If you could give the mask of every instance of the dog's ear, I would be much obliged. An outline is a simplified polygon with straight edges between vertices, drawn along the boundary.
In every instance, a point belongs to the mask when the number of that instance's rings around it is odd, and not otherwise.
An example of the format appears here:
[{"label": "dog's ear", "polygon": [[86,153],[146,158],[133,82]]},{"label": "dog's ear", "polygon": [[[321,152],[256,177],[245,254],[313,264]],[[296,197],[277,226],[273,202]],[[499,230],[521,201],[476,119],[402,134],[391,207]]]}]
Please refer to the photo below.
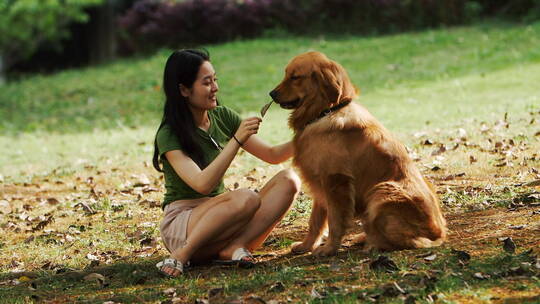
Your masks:
[{"label": "dog's ear", "polygon": [[340,80],[338,76],[339,73],[335,64],[331,63],[320,67],[319,70],[315,71],[314,75],[318,82],[320,87],[324,93],[327,101],[331,104],[335,103],[339,100],[342,93],[342,89]]},{"label": "dog's ear", "polygon": [[321,66],[319,70],[315,72],[315,76],[318,80],[320,86],[323,90],[329,103],[334,104],[346,100],[352,100],[356,95],[357,90],[351,82],[345,69],[338,63],[331,61],[327,65]]}]

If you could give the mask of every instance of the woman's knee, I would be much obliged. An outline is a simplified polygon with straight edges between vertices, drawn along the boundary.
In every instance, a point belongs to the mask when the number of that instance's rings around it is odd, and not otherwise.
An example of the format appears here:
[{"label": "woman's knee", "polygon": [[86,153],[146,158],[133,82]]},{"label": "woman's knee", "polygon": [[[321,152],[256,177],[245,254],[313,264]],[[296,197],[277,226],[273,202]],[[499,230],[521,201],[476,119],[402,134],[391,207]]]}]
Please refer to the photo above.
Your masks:
[{"label": "woman's knee", "polygon": [[277,174],[278,181],[276,182],[278,183],[284,187],[285,187],[288,192],[295,194],[299,192],[301,187],[301,181],[299,177],[294,170],[290,169],[286,169],[281,171]]},{"label": "woman's knee", "polygon": [[247,189],[239,189],[234,191],[234,199],[233,199],[235,207],[237,213],[248,215],[253,215],[259,208],[261,204],[261,200],[260,196],[257,192]]}]

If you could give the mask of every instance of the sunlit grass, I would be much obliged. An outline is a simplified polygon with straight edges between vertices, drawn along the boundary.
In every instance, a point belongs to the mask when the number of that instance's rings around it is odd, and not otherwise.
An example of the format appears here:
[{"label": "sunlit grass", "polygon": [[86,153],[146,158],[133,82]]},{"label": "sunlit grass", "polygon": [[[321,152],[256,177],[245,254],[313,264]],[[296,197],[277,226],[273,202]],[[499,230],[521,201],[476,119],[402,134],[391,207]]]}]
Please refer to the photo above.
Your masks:
[{"label": "sunlit grass", "polygon": [[[540,61],[540,22],[526,26],[492,24],[425,31],[379,37],[357,37],[353,36],[308,38],[297,37],[248,40],[208,46],[220,80],[222,103],[242,112],[258,110],[269,99],[268,92],[282,79],[284,67],[293,56],[309,50],[321,51],[342,64],[349,72],[353,81],[367,98],[373,93],[383,94],[389,90],[409,90],[429,86],[434,83],[453,88],[455,98],[463,98],[465,93],[456,80],[468,80],[467,76],[478,78],[504,69],[517,69],[512,80],[528,78],[525,69],[521,75],[518,69]],[[161,114],[162,97],[161,86],[163,66],[170,51],[164,50],[148,58],[122,60],[112,64],[84,69],[62,72],[52,76],[36,76],[4,86],[0,91],[0,130],[11,134],[24,131],[45,130],[59,133],[72,132],[87,132],[103,128],[118,129],[120,124],[130,127],[155,126]],[[428,101],[434,104],[446,104],[445,96],[435,96]],[[512,103],[510,110],[519,109],[527,100]],[[414,96],[409,96],[405,109],[418,106],[410,103]],[[395,115],[383,115],[382,120],[396,120]],[[446,118],[454,119],[460,115],[454,115]],[[381,104],[382,109],[389,104]]]}]

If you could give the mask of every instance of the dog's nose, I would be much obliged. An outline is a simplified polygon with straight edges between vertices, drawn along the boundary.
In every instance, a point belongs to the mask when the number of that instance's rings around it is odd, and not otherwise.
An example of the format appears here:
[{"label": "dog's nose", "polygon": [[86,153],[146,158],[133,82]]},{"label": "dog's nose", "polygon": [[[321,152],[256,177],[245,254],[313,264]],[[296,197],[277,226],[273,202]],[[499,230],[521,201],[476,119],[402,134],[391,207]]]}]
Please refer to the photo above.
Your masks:
[{"label": "dog's nose", "polygon": [[277,101],[278,92],[276,90],[272,90],[269,94],[274,101]]}]

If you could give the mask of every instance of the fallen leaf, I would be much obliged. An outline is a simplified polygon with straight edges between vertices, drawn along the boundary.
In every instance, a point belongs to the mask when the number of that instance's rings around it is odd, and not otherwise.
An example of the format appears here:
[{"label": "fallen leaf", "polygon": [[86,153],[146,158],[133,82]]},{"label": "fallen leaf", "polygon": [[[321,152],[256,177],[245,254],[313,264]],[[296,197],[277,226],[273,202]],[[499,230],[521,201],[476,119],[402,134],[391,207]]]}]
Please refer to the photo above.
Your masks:
[{"label": "fallen leaf", "polygon": [[140,245],[143,246],[153,246],[157,243],[155,239],[151,237],[147,237],[140,240]]},{"label": "fallen leaf", "polygon": [[91,176],[87,178],[85,182],[86,184],[90,185],[94,183],[94,177]]},{"label": "fallen leaf", "polygon": [[497,167],[503,167],[508,165],[508,162],[504,161],[503,162],[497,163],[493,166]]},{"label": "fallen leaf", "polygon": [[265,302],[261,297],[254,295],[250,295],[247,297],[242,301],[239,303],[252,304],[266,304],[266,300]]},{"label": "fallen leaf", "polygon": [[158,201],[151,200],[145,199],[138,202],[140,203],[138,204],[143,205],[147,205],[151,208],[161,207],[161,203]]},{"label": "fallen leaf", "polygon": [[382,287],[383,291],[383,295],[389,297],[395,297],[401,294],[405,294],[406,292],[395,282],[387,284],[386,284]]},{"label": "fallen leaf", "polygon": [[470,164],[477,162],[477,158],[472,155],[470,155],[469,158]]},{"label": "fallen leaf", "polygon": [[31,243],[35,238],[34,234],[33,236],[32,234],[31,236],[25,239],[24,243],[27,244]]},{"label": "fallen leaf", "polygon": [[423,258],[429,256],[433,254],[434,253],[430,251],[428,252],[419,254],[414,257],[418,258]]},{"label": "fallen leaf", "polygon": [[99,261],[99,257],[90,253],[89,252],[86,256],[86,258],[90,260],[94,260]]},{"label": "fallen leaf", "polygon": [[446,181],[452,180],[458,177],[462,177],[466,175],[465,173],[458,173],[456,174],[452,174],[447,176],[442,179]]},{"label": "fallen leaf", "polygon": [[405,294],[406,292],[405,290],[400,287],[397,283],[398,282],[394,282],[393,284],[394,286],[400,293]]},{"label": "fallen leaf", "polygon": [[456,134],[457,132],[457,136],[460,140],[465,141],[467,140],[467,131],[465,129],[461,128],[458,128]]},{"label": "fallen leaf", "polygon": [[468,262],[471,258],[471,257],[469,253],[465,251],[455,250],[453,248],[452,252],[457,255],[458,260],[465,262]]},{"label": "fallen leaf", "polygon": [[12,211],[12,209],[9,202],[6,200],[0,200],[0,213],[7,214],[11,213]]},{"label": "fallen leaf", "polygon": [[481,280],[488,279],[490,276],[486,274],[484,274],[480,272],[477,272],[473,274],[473,277]]},{"label": "fallen leaf", "polygon": [[54,221],[54,217],[52,215],[47,218],[41,221],[33,228],[32,229],[33,231],[37,231],[41,230],[49,224]]},{"label": "fallen leaf", "polygon": [[316,299],[324,299],[326,296],[327,295],[323,292],[318,292],[315,287],[313,287],[310,293],[311,298]]},{"label": "fallen leaf", "polygon": [[26,276],[22,276],[17,279],[17,280],[22,283],[27,282],[32,280],[32,279]]},{"label": "fallen leaf", "polygon": [[440,144],[438,149],[433,151],[431,154],[432,156],[436,156],[441,154],[447,151],[446,146],[444,144]]},{"label": "fallen leaf", "polygon": [[503,240],[503,249],[507,252],[512,254],[515,253],[516,247],[516,246],[511,237],[508,237]]},{"label": "fallen leaf", "polygon": [[538,186],[540,186],[540,179],[539,179],[523,184],[523,186],[533,187]]},{"label": "fallen leaf", "polygon": [[280,292],[285,291],[285,287],[282,282],[276,282],[267,290],[270,292]]},{"label": "fallen leaf", "polygon": [[430,261],[434,261],[436,259],[437,255],[436,254],[432,254],[423,258],[425,259],[423,260]]},{"label": "fallen leaf", "polygon": [[372,270],[380,271],[383,270],[387,272],[391,272],[398,271],[399,269],[395,262],[386,256],[380,255],[377,259],[377,260],[371,262],[369,266]]},{"label": "fallen leaf", "polygon": [[118,212],[124,210],[125,206],[123,204],[119,203],[113,203],[111,206],[111,208],[114,212]]},{"label": "fallen leaf", "polygon": [[419,138],[425,136],[427,136],[427,133],[423,131],[421,132],[417,132],[413,134],[414,137]]},{"label": "fallen leaf", "polygon": [[213,288],[208,291],[208,297],[211,302],[212,297],[213,298],[219,297],[224,295],[224,289],[222,288]]},{"label": "fallen leaf", "polygon": [[361,302],[361,303],[365,303],[369,302],[378,303],[380,298],[381,298],[381,294],[375,293],[375,291],[370,291],[369,293],[367,292],[362,292],[362,293],[357,295],[357,299],[362,301]]},{"label": "fallen leaf", "polygon": [[173,287],[166,289],[162,293],[166,296],[171,296],[173,297],[175,295],[176,291],[177,290]]},{"label": "fallen leaf", "polygon": [[46,261],[46,263],[44,263],[41,267],[41,269],[50,270],[52,270],[57,267],[57,266],[50,261]]},{"label": "fallen leaf", "polygon": [[47,203],[51,205],[55,205],[59,204],[59,202],[56,198],[50,197],[52,198],[47,198]]},{"label": "fallen leaf", "polygon": [[83,279],[86,281],[93,281],[97,282],[100,286],[100,287],[104,287],[105,285],[105,277],[102,275],[98,273],[93,273],[86,275]]},{"label": "fallen leaf", "polygon": [[87,215],[91,215],[96,213],[96,212],[92,207],[87,204],[83,202],[79,202],[73,207],[82,207],[82,208],[85,212]]},{"label": "fallen leaf", "polygon": [[151,183],[150,179],[144,174],[139,174],[141,175],[132,175],[133,178],[134,176],[137,180],[137,182],[132,186],[135,187],[142,187],[150,185]]},{"label": "fallen leaf", "polygon": [[148,186],[144,186],[146,187],[142,188],[142,192],[144,193],[155,192],[161,191],[157,188],[152,187]]},{"label": "fallen leaf", "polygon": [[100,261],[98,260],[91,260],[89,265],[86,267],[89,269],[94,268],[100,265]]}]

